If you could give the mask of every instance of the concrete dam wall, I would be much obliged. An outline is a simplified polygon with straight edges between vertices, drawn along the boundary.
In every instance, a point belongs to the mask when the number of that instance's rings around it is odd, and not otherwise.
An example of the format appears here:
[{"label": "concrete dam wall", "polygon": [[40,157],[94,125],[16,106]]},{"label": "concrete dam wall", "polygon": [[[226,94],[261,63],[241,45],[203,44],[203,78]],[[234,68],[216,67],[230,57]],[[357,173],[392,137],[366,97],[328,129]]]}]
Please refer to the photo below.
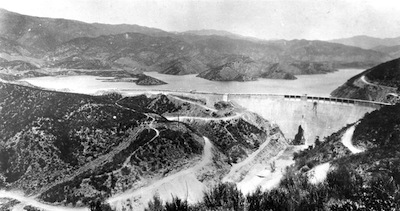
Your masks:
[{"label": "concrete dam wall", "polygon": [[165,90],[153,90],[151,94],[158,94],[156,93],[179,95],[203,100],[208,107],[213,107],[214,103],[220,101],[230,101],[236,105],[258,114],[270,121],[278,125],[287,139],[293,139],[297,132],[300,125],[304,130],[304,136],[307,144],[313,144],[317,135],[321,139],[337,131],[347,125],[355,122],[362,118],[367,113],[389,104],[360,100],[337,98],[289,95],[255,94],[231,94],[213,93],[193,91],[189,92]]},{"label": "concrete dam wall", "polygon": [[346,99],[326,98],[301,96],[281,95],[261,95],[229,94],[227,100],[245,108],[260,115],[266,119],[275,123],[280,127],[286,138],[293,139],[298,130],[300,124],[304,130],[304,135],[307,144],[312,144],[318,135],[320,139],[337,131],[348,124],[353,123],[362,118],[365,114],[383,106],[383,104]]}]

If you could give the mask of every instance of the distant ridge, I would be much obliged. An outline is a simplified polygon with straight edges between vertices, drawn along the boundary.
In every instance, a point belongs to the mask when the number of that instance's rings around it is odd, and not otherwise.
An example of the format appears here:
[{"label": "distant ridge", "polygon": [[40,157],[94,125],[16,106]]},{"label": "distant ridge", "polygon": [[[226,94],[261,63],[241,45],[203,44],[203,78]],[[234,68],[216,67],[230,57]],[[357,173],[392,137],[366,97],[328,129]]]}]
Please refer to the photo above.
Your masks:
[{"label": "distant ridge", "polygon": [[190,34],[204,36],[211,36],[213,35],[226,37],[234,39],[241,39],[253,41],[261,41],[264,39],[261,39],[253,37],[245,36],[238,34],[233,33],[228,31],[223,30],[209,29],[204,29],[200,30],[193,30],[185,31],[177,34]]},{"label": "distant ridge", "polygon": [[346,45],[354,46],[366,49],[372,49],[379,46],[391,46],[400,45],[400,37],[390,38],[378,38],[362,35],[358,36],[356,36],[347,38],[337,39],[330,40],[330,42],[338,43]]},{"label": "distant ridge", "polygon": [[220,30],[196,30],[179,33],[171,33],[158,29],[135,25],[122,24],[114,25],[96,23],[92,24],[73,20],[45,18],[28,16],[0,9],[0,21],[3,25],[0,29],[0,57],[8,61],[19,60],[26,62],[38,67],[47,67],[65,69],[71,68],[86,69],[122,69],[138,73],[145,71],[156,71],[161,73],[178,75],[193,74],[199,74],[209,80],[238,81],[255,80],[260,77],[286,79],[295,79],[294,75],[305,74],[320,74],[334,71],[339,68],[367,68],[392,59],[388,54],[372,50],[367,50],[356,47],[316,40],[261,40]]},{"label": "distant ridge", "polygon": [[56,46],[62,43],[78,37],[96,37],[102,35],[118,34],[128,32],[134,32],[149,35],[155,35],[159,36],[164,35],[168,35],[169,33],[159,29],[152,28],[135,25],[121,24],[117,25],[103,24],[97,23],[91,24],[75,20],[59,19],[48,18],[29,16],[8,11],[0,8],[0,23],[2,23],[2,27],[0,27],[0,37],[2,37],[13,41],[17,41],[20,45],[27,46],[34,48],[39,51],[46,51],[55,49]]}]

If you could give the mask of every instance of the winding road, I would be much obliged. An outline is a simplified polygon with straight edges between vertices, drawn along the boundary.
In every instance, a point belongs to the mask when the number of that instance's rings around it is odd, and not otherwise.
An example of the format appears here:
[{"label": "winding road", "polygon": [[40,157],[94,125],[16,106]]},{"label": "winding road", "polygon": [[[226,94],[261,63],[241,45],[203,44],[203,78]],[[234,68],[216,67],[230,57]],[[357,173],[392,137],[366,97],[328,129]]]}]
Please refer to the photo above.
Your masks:
[{"label": "winding road", "polygon": [[365,150],[356,147],[356,146],[353,145],[352,140],[353,135],[355,128],[356,125],[354,125],[349,128],[348,128],[344,134],[341,139],[341,141],[345,147],[347,147],[353,154],[362,152]]},{"label": "winding road", "polygon": [[[330,164],[328,161],[327,163],[323,163],[318,165],[311,170],[310,172],[309,179],[310,183],[315,184],[319,183],[325,180],[327,176],[327,174],[330,168]],[[345,133],[343,135],[341,139],[342,144],[347,148],[354,154],[359,153],[364,151],[364,149],[358,148],[357,147],[353,145],[352,140],[355,128],[357,124],[356,122],[356,124],[347,129]]]},{"label": "winding road", "polygon": [[368,85],[374,86],[378,86],[378,85],[371,83],[366,80],[366,76],[364,75],[362,76],[360,77],[362,78],[360,78],[362,82]]}]

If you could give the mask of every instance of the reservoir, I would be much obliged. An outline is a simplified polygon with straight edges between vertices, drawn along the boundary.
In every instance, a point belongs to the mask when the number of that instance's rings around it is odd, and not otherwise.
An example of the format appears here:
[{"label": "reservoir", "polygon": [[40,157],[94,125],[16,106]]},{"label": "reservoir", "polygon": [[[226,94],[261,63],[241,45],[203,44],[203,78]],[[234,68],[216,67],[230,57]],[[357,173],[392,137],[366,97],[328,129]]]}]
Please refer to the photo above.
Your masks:
[{"label": "reservoir", "polygon": [[181,76],[161,74],[154,72],[144,72],[150,76],[161,80],[169,84],[152,86],[141,86],[134,83],[126,82],[108,82],[102,81],[103,77],[93,76],[52,76],[21,79],[36,86],[48,89],[78,93],[92,94],[101,93],[105,91],[125,89],[123,91],[129,93],[129,90],[156,90],[168,90],[189,91],[194,90],[198,91],[222,93],[260,93],[277,94],[308,95],[328,97],[332,91],[347,81],[351,77],[365,71],[362,69],[341,69],[335,72],[326,74],[304,75],[297,75],[297,80],[263,79],[259,79],[255,81],[239,82],[234,81],[230,82],[212,81],[197,77],[195,74]]}]

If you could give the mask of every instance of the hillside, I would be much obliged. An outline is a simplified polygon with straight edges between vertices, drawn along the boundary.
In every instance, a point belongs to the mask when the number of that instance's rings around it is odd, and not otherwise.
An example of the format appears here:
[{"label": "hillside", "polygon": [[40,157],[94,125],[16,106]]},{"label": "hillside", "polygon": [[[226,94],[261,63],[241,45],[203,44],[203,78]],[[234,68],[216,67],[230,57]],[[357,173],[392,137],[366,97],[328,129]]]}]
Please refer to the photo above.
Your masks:
[{"label": "hillside", "polygon": [[[243,40],[237,40],[215,36],[198,37],[194,36],[156,37],[134,33],[127,33],[118,35],[102,36],[95,38],[77,38],[63,44],[46,57],[55,61],[54,67],[79,67],[83,64],[90,64],[97,60],[101,60],[108,67],[139,69],[150,70],[168,74],[176,74],[180,75],[198,73],[202,73],[198,76],[211,80],[239,81],[254,80],[260,77],[284,79],[294,79],[290,75],[328,73],[336,70],[336,68],[368,66],[387,59],[384,54],[352,47],[315,41],[297,41],[262,43]],[[232,66],[235,62],[242,65]],[[280,67],[277,69],[276,63]]]},{"label": "hillside", "polygon": [[399,45],[400,43],[400,37],[390,38],[377,38],[368,36],[360,35],[361,36],[357,36],[346,38],[330,40],[330,42],[343,44],[346,45],[358,47],[365,49],[373,49],[379,46],[392,46]]},{"label": "hillside", "polygon": [[[267,41],[248,38],[222,31],[208,30],[193,31],[184,33],[170,33],[157,29],[125,24],[113,25],[95,23],[91,24],[77,21],[26,16],[0,9],[0,20],[3,24],[0,33],[0,57],[9,61],[18,60],[30,63],[36,66],[69,69],[121,69],[139,72],[146,70],[178,75],[203,73],[209,80],[236,80],[241,81],[254,80],[260,77],[284,79],[295,79],[293,75],[325,73],[334,71],[338,68],[355,67],[369,67],[391,59],[385,53],[321,41],[295,40],[287,41],[283,40]],[[254,61],[232,69],[230,62],[225,58],[236,57],[247,57]],[[220,68],[224,66],[229,68]]]},{"label": "hillside", "polygon": [[161,63],[168,62],[173,59],[194,55],[196,54],[196,49],[187,43],[175,38],[169,37],[157,37],[136,33],[126,33],[114,35],[104,36],[93,38],[77,38],[69,41],[59,46],[47,56],[57,61],[69,61],[73,62],[73,58],[77,57],[82,59],[93,60],[93,59],[100,60],[109,64],[113,63],[122,66],[126,66],[132,69],[142,68],[148,68]]},{"label": "hillside", "polygon": [[27,62],[21,61],[22,60],[17,60],[9,61],[5,60],[0,62],[0,70],[12,70],[19,71],[30,70],[34,70],[38,69],[38,67]]},{"label": "hillside", "polygon": [[215,57],[219,54],[233,54],[247,56],[251,57],[254,61],[279,62],[289,62],[289,63],[298,61],[309,62],[331,63],[337,68],[349,67],[354,66],[363,67],[389,60],[391,58],[382,53],[349,46],[321,41],[309,40],[284,40],[255,42],[251,41],[236,39],[228,39],[224,37],[214,36],[200,37],[202,36],[184,36],[185,40],[194,43],[200,50],[200,51],[209,56]]},{"label": "hillside", "polygon": [[122,97],[114,94],[97,97],[83,95],[52,92],[1,83],[0,90],[2,96],[1,100],[0,149],[2,158],[0,162],[1,187],[9,189],[21,189],[27,194],[40,195],[41,199],[48,202],[55,202],[67,204],[71,203],[78,206],[86,205],[94,199],[106,197],[142,183],[150,177],[157,177],[166,172],[176,170],[188,165],[199,157],[202,151],[202,139],[189,128],[184,125],[178,125],[173,122],[168,122],[158,115],[139,112],[120,106],[116,102]]},{"label": "hillside", "polygon": [[205,193],[202,201],[196,204],[187,204],[185,199],[176,198],[172,201],[168,201],[164,206],[159,203],[160,199],[156,195],[149,205],[147,210],[161,210],[170,207],[186,210],[234,210],[245,211],[250,210],[254,211],[273,210],[330,210],[334,211],[345,210],[398,210],[400,206],[399,200],[400,183],[399,134],[400,105],[384,107],[368,114],[357,123],[346,126],[335,133],[317,142],[315,146],[311,146],[303,151],[294,153],[295,164],[287,169],[277,188],[264,191],[260,189],[245,195],[239,190],[239,186],[231,183],[218,184]]},{"label": "hillside", "polygon": [[181,57],[183,58],[179,58],[171,60],[170,61],[159,64],[159,68],[161,69],[160,73],[174,75],[178,75],[195,74],[199,73],[207,69],[207,67],[204,63],[200,61],[195,58],[185,57]]},{"label": "hillside", "polygon": [[213,64],[214,67],[200,73],[198,77],[204,78],[209,80],[224,81],[243,81],[256,80],[264,69],[263,65],[254,61],[251,58],[242,56],[229,56],[218,62],[221,64]]},{"label": "hillside", "polygon": [[374,47],[373,50],[381,52],[389,55],[394,58],[399,58],[400,56],[400,45],[386,46],[379,45],[381,46]]},{"label": "hillside", "polygon": [[357,75],[350,79],[343,85],[338,88],[330,94],[335,97],[350,98],[386,102],[390,102],[394,100],[395,103],[397,99],[393,99],[393,96],[397,96],[399,85],[400,87],[400,73],[399,75],[400,67],[400,59],[396,59],[388,62],[383,63],[367,70]]},{"label": "hillside", "polygon": [[263,40],[254,37],[250,37],[237,34],[222,30],[208,29],[204,29],[202,30],[191,30],[179,33],[177,34],[201,35],[199,36],[213,36],[213,35],[231,38],[234,39],[239,39],[253,41],[261,41]]},{"label": "hillside", "polygon": [[[29,200],[41,201],[54,205],[78,207],[86,206],[115,197],[129,193],[143,187],[156,190],[155,182],[165,177],[172,178],[187,172],[186,179],[193,179],[191,171],[194,170],[194,181],[203,188],[191,190],[191,194],[202,194],[202,190],[209,184],[213,184],[221,180],[223,175],[229,170],[229,166],[245,159],[262,145],[268,137],[277,134],[283,137],[278,128],[271,126],[269,122],[254,114],[236,108],[229,104],[217,103],[214,108],[205,106],[202,100],[180,96],[164,95],[124,97],[114,93],[101,96],[94,96],[48,91],[0,82],[0,132],[0,188],[8,190],[21,190],[26,195],[36,195]],[[204,153],[211,153],[212,162],[206,164],[200,169],[195,168]],[[203,152],[204,140],[208,136],[213,147],[213,152]],[[113,206],[126,206],[127,200],[118,199]],[[141,207],[148,199],[142,196],[135,206]],[[17,201],[6,200],[4,207],[13,207]],[[264,153],[271,153],[268,148]],[[179,193],[183,190],[173,190]],[[285,143],[284,137],[281,141]]]},{"label": "hillside", "polygon": [[36,56],[47,51],[55,49],[56,46],[62,43],[78,37],[94,37],[102,35],[115,34],[127,32],[137,32],[147,34],[154,34],[158,35],[167,34],[161,30],[138,26],[139,25],[122,25],[94,24],[90,24],[78,21],[62,19],[58,19],[35,17],[18,14],[0,8],[0,21],[3,25],[0,29],[0,36],[17,42],[22,45],[31,47],[38,51]]}]

